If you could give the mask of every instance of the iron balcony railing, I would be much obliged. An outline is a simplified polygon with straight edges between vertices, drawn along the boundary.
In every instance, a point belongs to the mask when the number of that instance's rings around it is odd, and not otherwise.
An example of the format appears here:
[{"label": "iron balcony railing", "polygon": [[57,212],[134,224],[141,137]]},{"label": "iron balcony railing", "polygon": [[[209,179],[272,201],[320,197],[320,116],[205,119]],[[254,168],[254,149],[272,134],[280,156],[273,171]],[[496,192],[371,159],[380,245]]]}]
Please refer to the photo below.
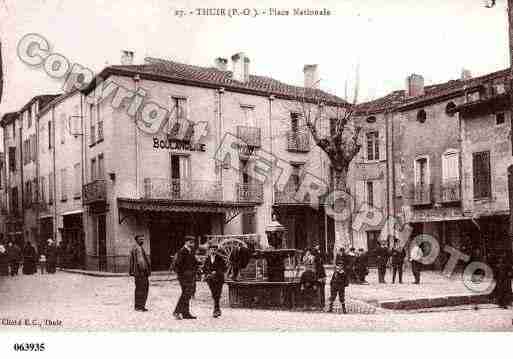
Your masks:
[{"label": "iron balcony railing", "polygon": [[220,183],[215,181],[201,180],[173,179],[161,178],[144,178],[144,194],[145,198],[158,199],[183,200],[196,201],[222,201],[222,187]]},{"label": "iron balcony railing", "polygon": [[82,195],[84,204],[89,204],[97,202],[106,202],[106,181],[102,179],[98,179],[84,185],[83,187],[83,191]]},{"label": "iron balcony railing", "polygon": [[287,131],[287,150],[293,152],[310,152],[310,140],[309,133],[305,131],[299,131],[301,132],[293,131]]},{"label": "iron balcony railing", "polygon": [[242,147],[247,146],[257,148],[261,147],[261,129],[257,127],[243,126],[237,126],[237,137],[241,139],[244,143]]},{"label": "iron balcony railing", "polygon": [[428,205],[432,203],[432,185],[430,184],[415,184],[413,187],[413,204],[416,205]]},{"label": "iron balcony railing", "polygon": [[237,201],[240,202],[263,202],[263,183],[237,183],[236,185]]},{"label": "iron balcony railing", "polygon": [[441,202],[444,203],[458,202],[461,201],[461,183],[459,179],[457,180],[444,181],[441,185]]}]

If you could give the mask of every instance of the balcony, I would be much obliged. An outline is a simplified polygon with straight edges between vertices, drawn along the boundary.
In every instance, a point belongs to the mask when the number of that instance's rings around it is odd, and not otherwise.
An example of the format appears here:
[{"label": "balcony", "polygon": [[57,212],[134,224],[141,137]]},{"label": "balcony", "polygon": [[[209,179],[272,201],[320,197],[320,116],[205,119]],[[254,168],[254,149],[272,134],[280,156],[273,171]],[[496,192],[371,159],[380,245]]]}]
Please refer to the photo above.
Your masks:
[{"label": "balcony", "polygon": [[237,126],[237,137],[244,141],[245,143],[248,147],[257,148],[261,147],[261,129],[257,127],[241,126]]},{"label": "balcony", "polygon": [[259,183],[237,183],[236,186],[237,201],[240,202],[259,202],[259,203],[263,202],[263,184]]},{"label": "balcony", "polygon": [[83,191],[82,195],[84,204],[90,204],[98,202],[106,202],[106,181],[102,179],[99,179],[86,184],[83,187]]},{"label": "balcony", "polygon": [[297,186],[294,184],[288,183],[284,186],[283,191],[275,190],[275,198],[274,202],[277,204],[310,204],[310,198],[308,194],[301,199],[299,195]]},{"label": "balcony", "polygon": [[220,183],[215,181],[199,180],[170,179],[164,178],[144,178],[144,197],[150,199],[162,199],[192,201],[222,201],[222,188]]},{"label": "balcony", "polygon": [[432,185],[430,184],[416,184],[413,188],[413,205],[430,205],[432,202]]},{"label": "balcony", "polygon": [[442,203],[452,203],[461,201],[461,185],[460,180],[455,180],[451,181],[446,181],[441,184],[441,197],[440,199]]},{"label": "balcony", "polygon": [[287,131],[287,150],[291,152],[309,152],[310,148],[309,133],[306,131],[297,132],[295,131]]}]

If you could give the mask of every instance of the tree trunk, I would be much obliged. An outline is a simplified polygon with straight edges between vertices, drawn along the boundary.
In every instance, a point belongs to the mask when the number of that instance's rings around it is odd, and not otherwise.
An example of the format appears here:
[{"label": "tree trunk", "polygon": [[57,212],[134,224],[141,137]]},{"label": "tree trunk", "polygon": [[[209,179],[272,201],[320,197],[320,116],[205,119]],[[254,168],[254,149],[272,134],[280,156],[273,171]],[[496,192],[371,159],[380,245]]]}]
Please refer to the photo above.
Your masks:
[{"label": "tree trunk", "polygon": [[[340,193],[350,194],[347,188],[347,179],[348,169],[343,165],[342,168],[334,169],[334,184],[335,196],[334,209],[335,213],[342,213],[351,208],[351,203],[336,199],[340,197]],[[350,247],[351,241],[351,216],[341,216],[343,217],[347,217],[342,219],[335,215],[334,222],[335,235],[334,252],[334,258],[339,248],[343,247],[347,249]]]}]

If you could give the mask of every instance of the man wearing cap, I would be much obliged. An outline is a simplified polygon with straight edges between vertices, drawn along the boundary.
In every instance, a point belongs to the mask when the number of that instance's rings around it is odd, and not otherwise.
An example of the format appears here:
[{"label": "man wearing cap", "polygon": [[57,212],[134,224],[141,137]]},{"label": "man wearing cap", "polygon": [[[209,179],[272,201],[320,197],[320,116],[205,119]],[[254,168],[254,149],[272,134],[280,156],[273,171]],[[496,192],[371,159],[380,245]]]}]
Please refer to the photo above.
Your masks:
[{"label": "man wearing cap", "polygon": [[134,277],[135,284],[134,303],[135,310],[144,312],[148,310],[145,307],[148,295],[149,285],[149,277],[151,274],[150,263],[143,247],[144,237],[143,235],[136,235],[135,238],[136,243],[131,250],[130,254],[129,275]]},{"label": "man wearing cap", "polygon": [[216,318],[221,315],[220,304],[220,299],[222,292],[222,288],[224,283],[224,279],[226,268],[226,264],[224,260],[220,255],[216,253],[217,247],[215,244],[210,243],[209,246],[208,254],[203,265],[203,272],[205,276],[205,280],[207,283],[211,292],[214,302],[214,306],[213,317]]},{"label": "man wearing cap", "polygon": [[173,315],[176,319],[195,319],[197,318],[190,313],[190,300],[194,294],[195,288],[196,273],[198,265],[194,252],[195,240],[195,236],[185,236],[185,245],[178,252],[176,258],[174,267],[176,272],[181,289],[181,295],[174,310]]}]

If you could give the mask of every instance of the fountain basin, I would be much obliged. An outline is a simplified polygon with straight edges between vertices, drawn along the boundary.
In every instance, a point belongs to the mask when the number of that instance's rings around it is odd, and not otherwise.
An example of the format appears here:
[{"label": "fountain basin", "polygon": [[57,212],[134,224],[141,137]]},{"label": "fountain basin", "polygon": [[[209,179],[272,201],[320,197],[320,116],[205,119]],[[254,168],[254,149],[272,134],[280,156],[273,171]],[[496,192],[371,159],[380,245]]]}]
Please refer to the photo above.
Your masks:
[{"label": "fountain basin", "polygon": [[[299,280],[283,281],[265,281],[256,280],[252,281],[225,281],[229,289],[229,304],[231,308],[272,309],[290,310],[303,307],[306,303]],[[316,291],[312,302],[311,303],[314,307],[323,308],[325,299],[324,286],[323,282],[317,282]]]}]

